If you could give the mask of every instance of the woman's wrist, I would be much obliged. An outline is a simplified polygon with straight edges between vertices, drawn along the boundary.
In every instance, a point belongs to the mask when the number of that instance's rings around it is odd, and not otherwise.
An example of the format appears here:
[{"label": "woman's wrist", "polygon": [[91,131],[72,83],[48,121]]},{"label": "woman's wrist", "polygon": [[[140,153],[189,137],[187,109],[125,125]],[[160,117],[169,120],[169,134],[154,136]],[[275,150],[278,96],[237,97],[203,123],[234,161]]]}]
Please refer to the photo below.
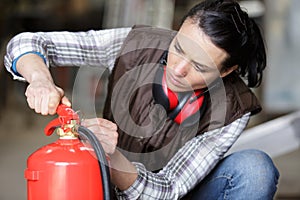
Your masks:
[{"label": "woman's wrist", "polygon": [[29,53],[19,58],[16,64],[16,68],[17,72],[21,75],[30,83],[34,81],[49,81],[53,83],[53,80],[49,71],[49,70],[44,61],[39,55],[31,53]]}]

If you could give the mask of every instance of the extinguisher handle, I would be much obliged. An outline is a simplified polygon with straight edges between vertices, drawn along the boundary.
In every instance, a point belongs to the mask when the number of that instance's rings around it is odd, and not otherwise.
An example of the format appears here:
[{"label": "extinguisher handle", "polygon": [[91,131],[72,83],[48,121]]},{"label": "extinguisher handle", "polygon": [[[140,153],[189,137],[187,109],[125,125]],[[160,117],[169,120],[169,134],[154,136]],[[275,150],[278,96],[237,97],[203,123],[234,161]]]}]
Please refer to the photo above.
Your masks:
[{"label": "extinguisher handle", "polygon": [[56,128],[61,126],[61,122],[60,122],[59,118],[57,118],[51,121],[47,125],[44,129],[44,132],[46,136],[50,136],[55,130]]},{"label": "extinguisher handle", "polygon": [[56,112],[58,116],[59,117],[53,120],[45,127],[44,132],[47,136],[49,136],[53,133],[56,128],[60,126],[61,127],[67,124],[70,124],[72,120],[76,120],[77,122],[79,121],[79,117],[77,113],[70,107],[66,105],[62,104],[58,105]]}]

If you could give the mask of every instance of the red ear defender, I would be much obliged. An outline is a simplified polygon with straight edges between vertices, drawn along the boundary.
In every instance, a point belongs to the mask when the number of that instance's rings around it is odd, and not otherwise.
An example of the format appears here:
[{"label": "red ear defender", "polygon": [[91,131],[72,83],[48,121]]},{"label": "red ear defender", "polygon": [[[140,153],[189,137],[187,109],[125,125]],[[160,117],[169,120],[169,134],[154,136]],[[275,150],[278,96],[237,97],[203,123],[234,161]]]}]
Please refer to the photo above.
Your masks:
[{"label": "red ear defender", "polygon": [[178,95],[168,88],[166,82],[166,67],[164,67],[164,70],[162,78],[162,82],[161,86],[162,86],[164,93],[167,98],[169,105],[168,103],[169,107],[168,105],[168,110],[172,110],[175,109],[178,104]]},{"label": "red ear defender", "polygon": [[156,73],[152,90],[153,90],[153,97],[156,103],[162,105],[166,110],[168,115],[172,120],[178,124],[190,125],[194,124],[200,120],[200,114],[202,115],[204,111],[205,105],[206,93],[201,90],[194,91],[188,92],[183,92],[177,93],[172,91],[167,87],[166,80],[166,67],[160,67]]},{"label": "red ear defender", "polygon": [[[180,112],[177,113],[173,120],[174,120],[176,123],[181,124],[189,118],[191,117],[191,118],[195,117],[199,119],[198,120],[200,119],[200,114],[202,114],[201,109],[202,108],[204,108],[203,104],[204,102],[204,95],[202,95],[202,91],[198,91],[200,90],[196,91],[195,92],[195,93],[191,95],[183,105],[183,106],[180,111]],[[194,116],[198,114],[199,115],[198,117]],[[197,96],[200,95],[202,96],[199,97]]]}]

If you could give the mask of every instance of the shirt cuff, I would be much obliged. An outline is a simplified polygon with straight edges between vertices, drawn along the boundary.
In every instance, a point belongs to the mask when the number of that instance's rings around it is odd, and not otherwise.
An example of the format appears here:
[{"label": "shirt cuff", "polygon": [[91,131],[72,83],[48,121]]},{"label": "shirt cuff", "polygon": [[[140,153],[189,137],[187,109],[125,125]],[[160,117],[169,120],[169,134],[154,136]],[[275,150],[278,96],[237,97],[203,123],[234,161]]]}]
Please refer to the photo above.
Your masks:
[{"label": "shirt cuff", "polygon": [[19,59],[20,58],[25,55],[28,54],[35,54],[41,57],[44,61],[46,64],[46,60],[45,58],[41,53],[33,51],[29,51],[31,52],[27,52],[20,55],[16,58],[13,60],[11,69],[13,73],[17,76],[22,77],[22,75],[18,73],[17,69],[16,68],[16,64]]},{"label": "shirt cuff", "polygon": [[116,186],[115,191],[118,198],[119,199],[139,199],[139,198],[143,191],[146,183],[146,179],[145,178],[147,174],[147,171],[144,165],[140,163],[134,163],[133,161],[133,166],[134,164],[137,170],[138,176],[134,183],[126,190],[119,190]]}]

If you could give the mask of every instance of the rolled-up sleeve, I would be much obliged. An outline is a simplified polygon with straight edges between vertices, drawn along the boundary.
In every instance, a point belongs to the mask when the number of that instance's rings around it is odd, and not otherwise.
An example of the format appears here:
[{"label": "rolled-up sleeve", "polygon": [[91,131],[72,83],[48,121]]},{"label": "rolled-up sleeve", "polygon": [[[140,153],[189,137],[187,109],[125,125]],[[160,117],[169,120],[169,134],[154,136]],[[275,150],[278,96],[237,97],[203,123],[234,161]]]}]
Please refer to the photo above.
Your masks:
[{"label": "rolled-up sleeve", "polygon": [[248,113],[241,118],[222,128],[207,132],[205,134],[195,137],[184,145],[175,155],[162,170],[157,173],[154,173],[146,170],[143,164],[139,163],[134,163],[138,172],[138,177],[132,186],[125,191],[121,191],[116,188],[116,193],[119,199],[164,199],[168,199],[172,200],[181,198],[186,194],[204,178],[215,166],[237,139],[245,128],[248,122],[250,113]]},{"label": "rolled-up sleeve", "polygon": [[42,56],[45,60],[47,66],[89,66],[106,67],[112,70],[115,60],[124,40],[132,28],[117,28],[119,29],[93,30],[85,32],[68,32],[64,31],[58,32],[38,32],[34,33],[28,32],[18,34],[10,40],[7,46],[7,52],[4,58],[4,64],[7,70],[12,74],[14,79],[24,80],[19,76],[12,70],[12,63],[21,56],[27,53],[33,52]]}]

